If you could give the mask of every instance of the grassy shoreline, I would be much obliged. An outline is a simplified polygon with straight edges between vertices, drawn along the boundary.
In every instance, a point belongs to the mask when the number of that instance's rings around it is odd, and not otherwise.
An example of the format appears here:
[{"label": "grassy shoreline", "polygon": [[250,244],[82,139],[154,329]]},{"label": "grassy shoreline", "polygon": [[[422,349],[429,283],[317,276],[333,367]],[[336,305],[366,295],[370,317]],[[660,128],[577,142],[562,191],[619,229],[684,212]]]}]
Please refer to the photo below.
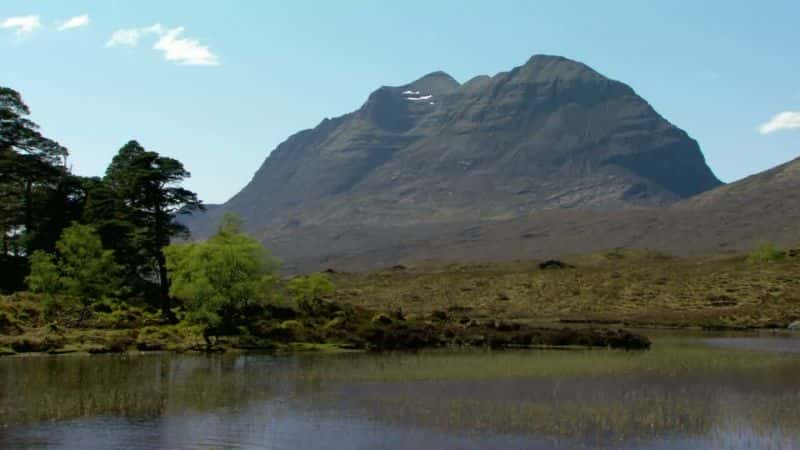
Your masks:
[{"label": "grassy shoreline", "polygon": [[1,298],[0,309],[4,318],[3,331],[0,335],[0,355],[35,353],[61,354],[82,353],[91,354],[168,351],[181,353],[194,352],[266,351],[276,353],[313,351],[320,352],[417,350],[427,348],[441,348],[484,347],[493,349],[573,346],[648,349],[651,343],[646,337],[623,330],[559,327],[539,327],[499,320],[475,320],[438,311],[426,316],[405,316],[401,311],[383,312],[321,299],[315,302],[310,311],[270,305],[233,332],[209,337],[203,327],[182,322],[175,324],[160,323],[157,313],[121,304],[108,311],[81,312],[79,321],[74,320],[46,321],[39,297],[26,295]]},{"label": "grassy shoreline", "polygon": [[272,306],[249,318],[248,327],[207,342],[200,327],[186,324],[163,324],[157,312],[126,305],[102,305],[76,327],[76,311],[64,311],[46,318],[43,298],[25,293],[0,298],[0,356],[29,353],[71,354],[78,353],[253,351],[286,352],[418,349],[433,347],[491,347],[608,346],[624,348],[647,347],[646,338],[617,329],[621,327],[639,330],[674,329],[730,330],[783,329],[800,318],[800,257],[755,264],[740,256],[709,258],[677,258],[649,252],[615,251],[569,258],[564,266],[551,265],[544,269],[535,261],[482,264],[424,264],[363,273],[327,272],[337,289],[309,310],[301,311],[288,305]]}]

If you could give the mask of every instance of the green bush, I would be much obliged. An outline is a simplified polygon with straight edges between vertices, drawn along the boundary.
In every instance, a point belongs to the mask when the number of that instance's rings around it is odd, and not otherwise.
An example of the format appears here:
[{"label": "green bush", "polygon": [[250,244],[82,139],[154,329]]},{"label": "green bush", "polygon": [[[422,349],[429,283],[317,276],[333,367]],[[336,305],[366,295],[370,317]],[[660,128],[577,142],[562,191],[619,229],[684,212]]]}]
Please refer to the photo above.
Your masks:
[{"label": "green bush", "polygon": [[[137,307],[133,307],[122,304],[123,305],[106,306],[111,309],[108,311],[103,307],[100,312],[95,308],[94,316],[88,325],[100,329],[127,329],[158,324],[161,316],[157,313],[151,313]],[[98,305],[107,305],[107,303],[102,303]]]},{"label": "green bush", "polygon": [[764,263],[778,261],[784,259],[786,256],[786,252],[780,249],[771,242],[765,242],[760,245],[748,255],[747,262],[752,264],[759,263]]},{"label": "green bush", "polygon": [[296,277],[289,281],[287,288],[291,296],[294,303],[298,309],[309,316],[324,315],[325,304],[322,300],[322,297],[329,295],[335,290],[333,284],[327,276],[319,273],[315,273],[304,277]]},{"label": "green bush", "polygon": [[44,325],[44,308],[42,303],[41,296],[24,293],[17,293],[10,296],[0,296],[0,335],[5,334],[16,334],[12,331],[24,328],[36,327]]},{"label": "green bush", "polygon": [[4,334],[8,335],[13,334],[17,334],[20,330],[19,326],[16,320],[10,312],[0,310],[0,334]]}]

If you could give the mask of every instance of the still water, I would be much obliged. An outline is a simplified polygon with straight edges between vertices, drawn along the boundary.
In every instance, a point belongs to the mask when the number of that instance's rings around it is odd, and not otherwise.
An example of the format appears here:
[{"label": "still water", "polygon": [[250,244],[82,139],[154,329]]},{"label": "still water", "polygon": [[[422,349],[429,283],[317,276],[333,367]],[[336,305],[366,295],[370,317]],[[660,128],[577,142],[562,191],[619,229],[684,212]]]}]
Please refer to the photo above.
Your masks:
[{"label": "still water", "polygon": [[791,449],[800,447],[800,338],[773,336],[721,337],[687,335],[657,337],[652,351],[642,353],[606,350],[566,351],[432,351],[413,354],[259,355],[182,355],[18,357],[0,359],[0,448],[17,449],[564,449]]}]

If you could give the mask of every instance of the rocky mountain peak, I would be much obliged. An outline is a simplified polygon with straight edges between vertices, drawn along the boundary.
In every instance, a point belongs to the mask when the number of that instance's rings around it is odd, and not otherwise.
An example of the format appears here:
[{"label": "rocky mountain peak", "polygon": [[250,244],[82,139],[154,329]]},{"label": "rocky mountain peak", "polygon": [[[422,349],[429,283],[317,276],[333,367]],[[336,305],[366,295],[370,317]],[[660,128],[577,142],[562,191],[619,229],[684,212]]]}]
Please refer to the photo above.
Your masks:
[{"label": "rocky mountain peak", "polygon": [[445,95],[450,93],[460,87],[460,83],[448,74],[442,71],[437,71],[428,74],[400,88],[407,90],[419,91],[420,95]]},{"label": "rocky mountain peak", "polygon": [[461,85],[445,72],[433,72],[403,86],[385,86],[374,91],[358,111],[324,122],[285,141],[266,160],[249,184],[235,197],[193,226],[195,231],[212,229],[218,215],[231,210],[243,216],[249,228],[264,237],[272,230],[342,227],[436,227],[449,223],[481,223],[511,219],[554,209],[586,209],[608,211],[671,204],[722,184],[707,166],[697,143],[684,132],[663,118],[626,84],[607,78],[582,63],[556,56],[536,55],[520,67],[492,76],[478,76]]},{"label": "rocky mountain peak", "polygon": [[557,81],[587,81],[608,80],[602,75],[583,63],[560,56],[548,55],[534,55],[523,65],[515,69],[518,77],[526,79],[532,82],[538,82],[543,83]]}]

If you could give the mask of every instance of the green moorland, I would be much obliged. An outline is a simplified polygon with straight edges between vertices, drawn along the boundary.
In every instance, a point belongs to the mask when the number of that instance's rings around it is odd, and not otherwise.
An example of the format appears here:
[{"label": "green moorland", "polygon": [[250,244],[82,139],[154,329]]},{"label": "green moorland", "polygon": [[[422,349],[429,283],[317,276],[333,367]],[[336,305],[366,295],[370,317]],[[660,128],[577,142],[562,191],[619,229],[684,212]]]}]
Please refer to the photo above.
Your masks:
[{"label": "green moorland", "polygon": [[365,307],[401,308],[410,315],[425,315],[437,310],[475,319],[493,318],[539,324],[567,323],[620,324],[631,327],[662,327],[718,329],[784,328],[800,318],[800,250],[780,250],[765,243],[750,254],[695,258],[681,258],[645,251],[619,250],[565,258],[566,267],[553,266],[543,269],[534,261],[475,264],[423,264],[369,273],[333,273],[332,277],[338,288],[333,296],[335,300]]},{"label": "green moorland", "polygon": [[[579,346],[647,347],[650,341],[626,332],[594,328],[605,327],[724,329],[785,328],[800,317],[800,258],[797,251],[783,251],[764,245],[748,255],[707,258],[679,258],[648,252],[622,250],[572,257],[563,265],[552,264],[544,268],[535,261],[485,264],[424,264],[363,273],[323,273],[268,281],[267,301],[236,305],[234,316],[214,319],[207,302],[197,305],[189,299],[173,309],[177,319],[167,322],[156,307],[107,300],[93,303],[88,308],[78,301],[48,301],[45,295],[23,292],[0,298],[0,354],[32,352],[67,353],[79,352],[102,353],[137,350],[208,351],[255,349],[279,351],[372,349],[381,350],[435,347],[490,346],[494,347]],[[182,284],[176,272],[172,291],[179,293]],[[214,260],[209,255],[190,258],[194,262]],[[201,273],[205,268],[189,266],[189,273]],[[247,237],[237,235],[245,244],[254,245]],[[189,292],[205,297],[202,289]]]}]

